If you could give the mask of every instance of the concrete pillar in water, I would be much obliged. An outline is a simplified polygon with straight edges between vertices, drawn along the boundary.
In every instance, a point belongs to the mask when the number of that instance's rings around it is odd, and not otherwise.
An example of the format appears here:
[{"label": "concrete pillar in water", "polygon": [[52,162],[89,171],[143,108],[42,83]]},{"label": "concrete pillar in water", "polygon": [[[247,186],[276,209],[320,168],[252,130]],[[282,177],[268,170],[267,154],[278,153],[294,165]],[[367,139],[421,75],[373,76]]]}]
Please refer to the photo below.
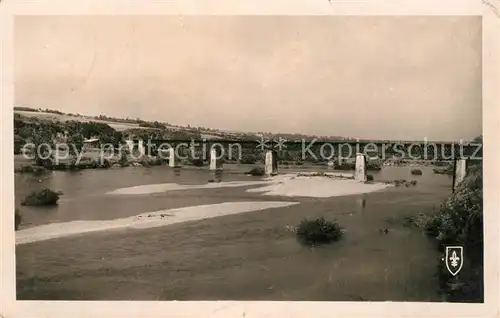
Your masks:
[{"label": "concrete pillar in water", "polygon": [[357,181],[362,182],[366,182],[367,180],[366,162],[366,158],[364,154],[358,153],[356,156],[355,170],[354,175],[354,179]]},{"label": "concrete pillar in water", "polygon": [[145,151],[144,142],[142,139],[139,139],[138,144],[138,149],[141,157],[145,155]]},{"label": "concrete pillar in water", "polygon": [[453,189],[456,189],[460,182],[466,177],[467,167],[467,160],[465,159],[458,159],[457,161],[456,159],[456,164],[454,174],[454,180]]},{"label": "concrete pillar in water", "polygon": [[169,149],[169,167],[176,167],[176,163],[175,148],[171,147]]},{"label": "concrete pillar in water", "polygon": [[334,161],[333,160],[329,160],[327,163],[327,165],[328,169],[333,170],[335,167]]},{"label": "concrete pillar in water", "polygon": [[265,157],[265,174],[268,175],[273,175],[277,174],[278,166],[277,160],[277,156],[276,152],[270,150],[266,152]]},{"label": "concrete pillar in water", "polygon": [[221,158],[218,158],[219,152],[216,150],[218,149],[211,149],[210,154],[210,170],[214,171],[217,170],[222,170],[222,166],[223,167]]},{"label": "concrete pillar in water", "polygon": [[132,152],[134,147],[134,141],[130,139],[126,139],[128,140],[125,140],[125,142],[127,146],[129,151]]}]

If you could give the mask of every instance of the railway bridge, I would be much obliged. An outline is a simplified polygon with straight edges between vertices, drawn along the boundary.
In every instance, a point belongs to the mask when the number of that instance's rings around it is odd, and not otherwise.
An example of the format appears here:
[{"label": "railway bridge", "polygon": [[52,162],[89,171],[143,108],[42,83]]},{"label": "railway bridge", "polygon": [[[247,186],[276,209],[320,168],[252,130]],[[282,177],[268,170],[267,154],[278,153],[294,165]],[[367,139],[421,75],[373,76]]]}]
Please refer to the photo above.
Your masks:
[{"label": "railway bridge", "polygon": [[367,158],[379,158],[383,160],[391,158],[406,159],[424,161],[453,161],[453,188],[466,177],[468,164],[482,160],[482,143],[474,142],[405,141],[355,140],[319,140],[315,139],[290,141],[282,139],[240,140],[205,139],[197,140],[193,139],[157,140],[130,139],[126,141],[130,149],[137,149],[142,154],[148,154],[162,152],[168,152],[169,166],[174,167],[181,154],[202,154],[204,158],[209,158],[211,170],[223,170],[223,158],[233,158],[240,159],[243,152],[258,153],[265,152],[265,174],[274,175],[278,170],[278,157],[285,152],[300,153],[302,160],[328,161],[334,158],[341,160],[355,158],[354,179],[364,183],[367,179]]}]

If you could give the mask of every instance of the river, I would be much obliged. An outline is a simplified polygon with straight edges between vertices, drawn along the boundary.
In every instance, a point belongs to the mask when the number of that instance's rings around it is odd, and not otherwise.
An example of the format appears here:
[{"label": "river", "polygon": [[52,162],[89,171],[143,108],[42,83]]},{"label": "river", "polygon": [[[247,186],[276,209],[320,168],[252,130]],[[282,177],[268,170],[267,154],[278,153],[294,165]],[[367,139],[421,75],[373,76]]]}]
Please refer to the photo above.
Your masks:
[{"label": "river", "polygon": [[[421,212],[432,213],[451,192],[451,178],[445,175],[435,175],[430,167],[421,167],[423,176],[410,175],[411,167],[386,167],[373,174],[376,180],[413,179],[419,181],[416,187],[400,187],[367,194],[328,198],[281,198],[246,192],[251,186],[231,188],[197,189],[150,194],[113,196],[105,193],[121,188],[156,183],[204,184],[212,177],[208,169],[190,168],[174,169],[162,166],[71,172],[56,172],[41,176],[15,173],[16,206],[20,208],[23,218],[21,229],[52,223],[80,220],[109,220],[131,216],[150,211],[235,201],[296,201],[297,205],[141,230],[110,230],[60,238],[16,246],[17,299],[59,300],[302,300],[325,301],[441,301],[435,274],[439,255],[431,241],[418,229],[403,225],[404,217]],[[321,217],[337,220],[346,231],[344,237],[336,243],[313,248],[304,247],[298,244],[293,233],[286,230],[286,226],[296,226],[303,218]],[[20,202],[30,191],[47,187],[64,192],[57,207],[20,207]],[[247,181],[261,178],[245,176],[240,172],[249,170],[248,166],[226,165],[222,181]],[[291,167],[280,171],[313,170],[306,167]],[[389,229],[389,234],[381,234],[379,229]],[[317,171],[327,168],[313,167]]]}]

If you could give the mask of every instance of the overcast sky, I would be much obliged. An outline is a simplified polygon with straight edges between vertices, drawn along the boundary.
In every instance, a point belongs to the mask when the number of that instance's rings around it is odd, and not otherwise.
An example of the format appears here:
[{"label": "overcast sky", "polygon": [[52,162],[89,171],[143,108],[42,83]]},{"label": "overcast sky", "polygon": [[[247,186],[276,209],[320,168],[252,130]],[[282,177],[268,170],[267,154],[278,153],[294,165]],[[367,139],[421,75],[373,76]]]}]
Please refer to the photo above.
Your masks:
[{"label": "overcast sky", "polygon": [[476,17],[299,17],[295,16],[271,17],[229,16],[197,17],[153,16],[135,17],[26,17],[15,18],[15,105],[21,106],[56,109],[61,111],[94,115],[100,114],[232,130],[281,132],[347,136],[356,138],[453,140],[473,138],[481,133],[482,100],[481,91],[481,19]]}]

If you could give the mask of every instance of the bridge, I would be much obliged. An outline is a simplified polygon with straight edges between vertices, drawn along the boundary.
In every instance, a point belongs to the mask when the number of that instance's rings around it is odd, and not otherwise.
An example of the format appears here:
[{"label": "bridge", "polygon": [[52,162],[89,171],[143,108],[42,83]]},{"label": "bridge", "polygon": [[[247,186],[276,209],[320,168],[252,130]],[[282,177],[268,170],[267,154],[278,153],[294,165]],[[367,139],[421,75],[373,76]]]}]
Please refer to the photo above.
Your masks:
[{"label": "bridge", "polygon": [[210,170],[222,170],[222,158],[226,155],[232,156],[236,150],[240,156],[243,151],[252,153],[265,152],[265,174],[270,175],[276,174],[278,169],[278,156],[284,152],[300,152],[302,159],[306,161],[310,159],[328,161],[334,158],[345,159],[356,158],[354,179],[364,183],[367,178],[367,171],[366,167],[367,157],[384,159],[393,158],[426,161],[453,161],[454,165],[453,173],[453,190],[465,177],[469,163],[482,160],[483,148],[482,143],[472,142],[408,141],[334,140],[329,141],[312,139],[290,141],[282,139],[241,140],[203,139],[199,140],[191,139],[153,140],[130,139],[125,141],[131,149],[137,148],[141,154],[149,154],[164,150],[169,152],[169,165],[173,167],[179,154],[189,152],[194,153],[195,151],[203,153],[210,158]]}]

